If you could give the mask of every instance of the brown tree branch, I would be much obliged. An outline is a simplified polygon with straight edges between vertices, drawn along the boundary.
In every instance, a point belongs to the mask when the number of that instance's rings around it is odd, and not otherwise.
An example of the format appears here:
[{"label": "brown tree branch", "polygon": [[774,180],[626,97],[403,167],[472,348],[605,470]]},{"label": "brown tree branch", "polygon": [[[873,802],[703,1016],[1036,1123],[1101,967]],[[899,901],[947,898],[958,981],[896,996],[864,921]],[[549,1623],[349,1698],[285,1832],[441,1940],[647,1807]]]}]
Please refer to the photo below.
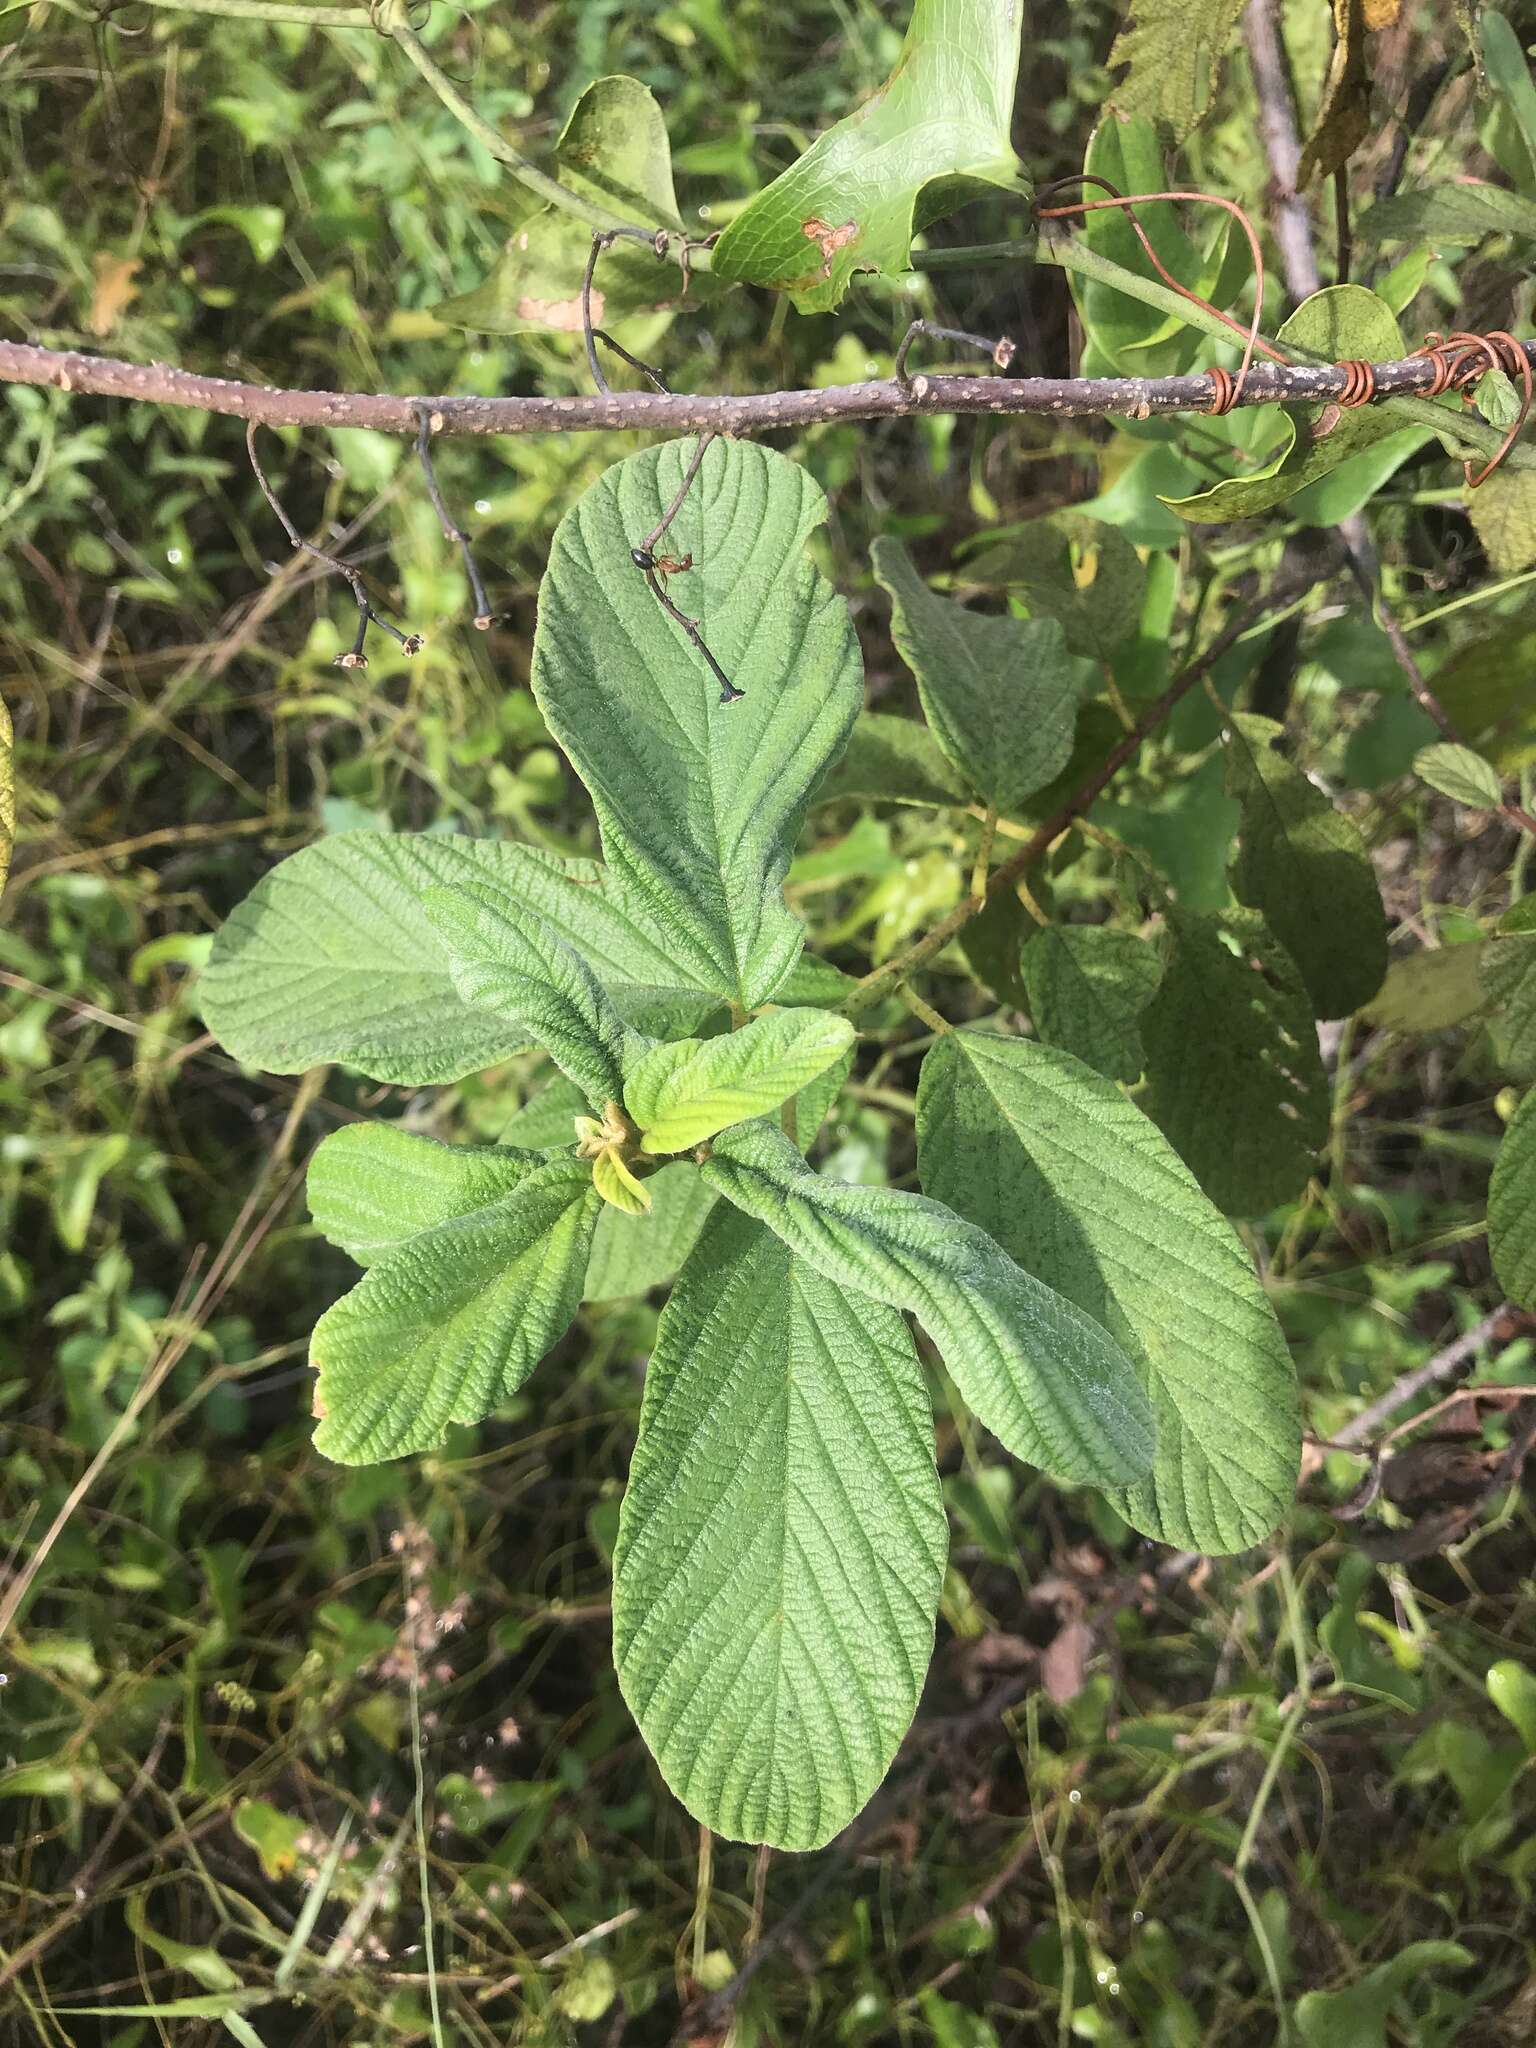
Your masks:
[{"label": "brown tree branch", "polygon": [[[1204,371],[1159,378],[1024,378],[924,373],[905,383],[892,378],[823,389],[716,395],[630,391],[579,396],[461,397],[290,390],[251,384],[160,364],[145,364],[0,340],[0,381],[224,414],[270,426],[357,427],[416,437],[425,410],[434,436],[630,430],[748,434],[819,423],[936,414],[1144,417],[1208,411],[1219,388]],[[1324,402],[1347,394],[1344,366],[1258,364],[1250,369],[1239,403]],[[1377,398],[1415,397],[1431,388],[1436,372],[1432,360],[1419,356],[1373,365]],[[1451,435],[1462,430],[1454,412],[1445,411],[1442,424]],[[1536,342],[1526,342],[1527,356],[1536,365]],[[1465,423],[1469,439],[1479,423]]]}]

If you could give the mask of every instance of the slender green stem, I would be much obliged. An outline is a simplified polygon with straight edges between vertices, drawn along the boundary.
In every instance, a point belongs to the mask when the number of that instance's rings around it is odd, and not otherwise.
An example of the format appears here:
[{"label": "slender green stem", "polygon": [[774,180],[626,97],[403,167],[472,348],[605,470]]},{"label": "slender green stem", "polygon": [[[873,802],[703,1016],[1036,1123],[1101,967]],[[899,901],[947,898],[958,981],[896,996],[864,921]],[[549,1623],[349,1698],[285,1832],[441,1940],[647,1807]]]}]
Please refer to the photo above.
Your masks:
[{"label": "slender green stem", "polygon": [[275,25],[292,25],[375,32],[367,6],[313,6],[289,4],[289,0],[144,0],[144,4],[154,8],[196,13],[218,18],[241,19]]},{"label": "slender green stem", "polygon": [[1485,586],[1401,623],[1404,634],[1415,632],[1431,622],[1439,620],[1468,606],[1484,602],[1536,580],[1536,570],[1530,570]]}]

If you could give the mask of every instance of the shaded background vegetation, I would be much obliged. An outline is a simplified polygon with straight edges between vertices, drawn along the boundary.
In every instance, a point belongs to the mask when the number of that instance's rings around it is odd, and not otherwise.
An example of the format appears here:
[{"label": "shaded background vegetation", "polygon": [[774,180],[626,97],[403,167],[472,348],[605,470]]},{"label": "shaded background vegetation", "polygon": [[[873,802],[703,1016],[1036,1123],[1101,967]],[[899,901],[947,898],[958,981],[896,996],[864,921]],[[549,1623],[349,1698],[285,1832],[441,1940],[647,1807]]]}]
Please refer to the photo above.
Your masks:
[{"label": "shaded background vegetation", "polygon": [[[399,443],[358,431],[264,442],[300,530],[337,536],[428,646],[409,664],[376,640],[366,673],[331,665],[352,634],[346,592],[289,555],[247,468],[239,423],[7,389],[0,447],[0,684],[17,724],[20,833],[0,934],[0,1558],[15,1571],[169,1342],[183,1355],[46,1558],[0,1661],[0,1990],[0,2038],[17,2043],[228,2039],[218,2000],[280,1987],[244,2024],[266,2045],[430,2039],[424,1944],[441,1972],[444,2040],[915,2042],[1270,2042],[1310,1991],[1306,2039],[1327,2044],[1525,2041],[1536,2024],[1530,1742],[1488,1699],[1484,1674],[1536,1638],[1528,1500],[1482,1493],[1503,1425],[1461,1411],[1414,1450],[1368,1524],[1333,1517],[1362,1476],[1358,1459],[1319,1455],[1283,1543],[1219,1564],[1167,1558],[1108,1512],[1014,1467],[935,1391],[954,1546],[933,1677],[891,1782],[851,1833],[811,1860],[703,1843],[646,1758],[610,1669],[607,1569],[656,1304],[596,1304],[528,1394],[437,1457],[342,1473],[309,1450],[307,1331],[352,1272],[307,1226],[297,1168],[322,1133],[399,1095],[334,1071],[297,1082],[241,1072],[202,1031],[194,977],[220,918],[277,858],[324,829],[436,827],[587,847],[587,809],[525,689],[537,582],[554,521],[632,436],[445,444],[437,462],[504,616],[479,635],[460,566]],[[523,201],[378,37],[53,4],[0,18],[0,315],[7,333],[289,385],[495,393],[584,389],[579,347],[565,337],[465,338],[429,311],[487,270]],[[1508,1093],[1478,1025],[1441,1033],[1335,1032],[1333,1131],[1325,1180],[1250,1234],[1294,1347],[1319,1437],[1496,1307],[1480,1219]],[[904,25],[868,2],[480,5],[434,9],[425,36],[483,113],[540,155],[592,77],[632,72],[666,109],[685,216],[708,225],[887,74]],[[1179,558],[1178,647],[1213,590],[1317,542],[1283,527],[1180,531],[1153,494],[1208,473],[1201,422],[1160,430],[1157,476],[1125,430],[1025,421],[824,426],[785,443],[830,494],[827,568],[855,605],[876,704],[913,705],[867,565],[871,536],[895,531],[937,575],[973,534],[1109,492],[1131,538]],[[1458,944],[1507,903],[1522,856],[1499,818],[1460,811],[1406,779],[1427,730],[1350,584],[1323,578],[1304,612],[1223,664],[1220,691],[1289,718],[1308,766],[1349,798],[1371,839],[1400,943]],[[742,293],[626,330],[678,388],[765,389],[882,374],[913,310],[1018,340],[1025,369],[1064,370],[1076,341],[1062,276],[1022,265],[859,289],[835,319]],[[884,957],[956,901],[966,849],[944,811],[825,804],[790,888],[834,958]],[[1380,47],[1374,132],[1351,172],[1357,202],[1403,175],[1492,168],[1467,42],[1443,10],[1411,7]],[[1117,830],[1155,851],[1188,901],[1219,900],[1233,814],[1212,768],[1216,717],[1200,695],[1117,790]],[[1017,143],[1039,179],[1079,167],[1120,10],[1094,1],[1031,9]],[[1395,597],[1425,612],[1491,580],[1453,468],[1430,448],[1385,483],[1370,512]],[[846,1178],[907,1181],[916,1024],[848,1088],[823,1144]],[[1499,252],[1426,264],[1417,324],[1528,324],[1530,287]],[[1238,51],[1187,174],[1260,208],[1269,176]],[[495,1139],[543,1080],[531,1058],[404,1105],[419,1129]],[[1305,123],[1327,69],[1329,9],[1295,0],[1284,13]],[[1427,660],[1523,620],[1518,586],[1424,633]],[[1484,1382],[1530,1380],[1530,1341],[1514,1316],[1476,1358]],[[203,1996],[214,2013],[110,2021],[60,2010]],[[1020,224],[989,200],[932,238],[992,240]],[[1450,1549],[1414,1540],[1421,1515],[1479,1502]]]}]

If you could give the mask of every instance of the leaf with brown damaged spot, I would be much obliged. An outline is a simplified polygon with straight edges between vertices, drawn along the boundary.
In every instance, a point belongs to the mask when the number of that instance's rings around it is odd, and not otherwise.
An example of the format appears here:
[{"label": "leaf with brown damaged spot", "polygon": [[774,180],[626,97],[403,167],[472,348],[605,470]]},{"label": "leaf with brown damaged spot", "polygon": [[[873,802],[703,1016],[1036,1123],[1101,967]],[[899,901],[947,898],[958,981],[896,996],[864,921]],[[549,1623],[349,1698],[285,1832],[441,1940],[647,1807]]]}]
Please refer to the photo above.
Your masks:
[{"label": "leaf with brown damaged spot", "polygon": [[[907,266],[913,233],[990,184],[1028,197],[1033,189],[1011,150],[1010,121],[1017,73],[1022,10],[987,0],[916,0],[902,53],[884,85],[860,108],[820,136],[800,159],[753,199],[726,228],[712,255],[712,276],[785,290],[804,313],[835,308],[856,271],[898,272]],[[806,240],[821,250],[821,267],[806,270]]]}]

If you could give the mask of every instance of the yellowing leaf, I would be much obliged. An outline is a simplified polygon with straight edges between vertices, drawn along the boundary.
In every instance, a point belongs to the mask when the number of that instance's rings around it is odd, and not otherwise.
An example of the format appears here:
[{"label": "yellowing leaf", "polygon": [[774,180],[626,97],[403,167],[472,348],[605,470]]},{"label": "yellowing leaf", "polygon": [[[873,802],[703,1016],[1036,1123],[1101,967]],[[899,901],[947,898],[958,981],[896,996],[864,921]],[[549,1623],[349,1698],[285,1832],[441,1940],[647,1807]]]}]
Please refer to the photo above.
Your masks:
[{"label": "yellowing leaf", "polygon": [[593,1185],[605,1203],[631,1216],[643,1216],[651,1209],[651,1197],[645,1186],[627,1166],[617,1146],[609,1145],[604,1148],[593,1162],[592,1171]]}]

